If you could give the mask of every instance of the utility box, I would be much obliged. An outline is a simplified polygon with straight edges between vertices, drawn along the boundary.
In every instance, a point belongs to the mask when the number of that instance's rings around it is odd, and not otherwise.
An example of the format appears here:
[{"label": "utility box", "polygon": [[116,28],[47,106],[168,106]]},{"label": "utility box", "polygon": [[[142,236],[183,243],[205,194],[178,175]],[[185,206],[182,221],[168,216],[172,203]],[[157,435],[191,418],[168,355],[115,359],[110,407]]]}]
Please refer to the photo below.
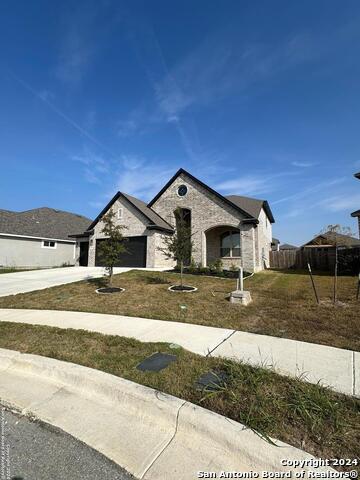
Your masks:
[{"label": "utility box", "polygon": [[229,299],[231,303],[240,304],[245,306],[252,302],[252,300],[251,295],[249,291],[240,290],[236,290],[232,292],[231,291]]}]

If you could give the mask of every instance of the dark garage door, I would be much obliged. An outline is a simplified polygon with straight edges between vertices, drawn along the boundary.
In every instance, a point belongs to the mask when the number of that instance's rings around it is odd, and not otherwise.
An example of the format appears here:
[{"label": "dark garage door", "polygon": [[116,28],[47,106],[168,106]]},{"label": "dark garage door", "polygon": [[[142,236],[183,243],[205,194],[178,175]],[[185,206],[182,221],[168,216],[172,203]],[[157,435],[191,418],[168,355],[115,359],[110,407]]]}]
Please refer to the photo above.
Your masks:
[{"label": "dark garage door", "polygon": [[[121,254],[117,263],[116,262],[116,266],[123,267],[146,267],[146,258],[147,236],[138,236],[136,237],[128,237],[124,244],[126,245],[127,252]],[[98,245],[105,240],[96,240],[96,249],[95,266],[104,266],[104,262],[100,256],[98,246]]]}]

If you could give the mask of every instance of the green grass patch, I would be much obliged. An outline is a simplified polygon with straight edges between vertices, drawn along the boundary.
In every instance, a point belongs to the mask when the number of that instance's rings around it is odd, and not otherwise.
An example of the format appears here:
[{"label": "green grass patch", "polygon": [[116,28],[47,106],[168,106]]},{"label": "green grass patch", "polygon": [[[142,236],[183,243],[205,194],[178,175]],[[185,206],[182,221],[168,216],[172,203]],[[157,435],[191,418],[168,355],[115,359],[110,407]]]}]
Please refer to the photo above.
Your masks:
[{"label": "green grass patch", "polygon": [[[321,300],[326,301],[318,307],[315,301],[309,277],[306,273],[269,271],[258,273],[245,281],[245,288],[251,292],[253,303],[246,307],[230,304],[227,298],[228,293],[236,288],[236,280],[190,275],[185,275],[185,284],[197,287],[198,291],[194,293],[168,292],[168,286],[179,283],[178,274],[165,272],[131,271],[114,276],[113,286],[125,288],[125,293],[110,295],[97,295],[94,290],[103,284],[103,279],[96,279],[58,286],[47,289],[0,298],[0,308],[21,308],[67,310],[124,315],[192,323],[239,330],[305,341],[360,351],[360,332],[359,311],[360,301],[356,302],[357,277],[338,277],[338,291],[339,305],[333,306],[331,302],[333,277],[323,274],[314,276]],[[186,304],[186,311],[179,307]]]},{"label": "green grass patch", "polygon": [[[66,330],[52,327],[34,326],[5,322],[0,324],[0,347],[41,355],[75,363],[107,372],[136,382],[187,400],[247,425],[265,438],[271,437],[279,439],[322,458],[354,458],[359,456],[360,434],[359,428],[360,406],[359,400],[335,393],[328,389],[279,375],[267,370],[216,358],[205,358],[189,352],[181,348],[174,350],[166,343],[142,343],[137,340],[70,329]],[[155,352],[169,353],[178,355],[178,360],[159,373],[138,371],[136,367],[140,361]],[[200,391],[195,388],[196,380],[209,370],[225,372],[228,376],[225,384],[217,393]]]}]

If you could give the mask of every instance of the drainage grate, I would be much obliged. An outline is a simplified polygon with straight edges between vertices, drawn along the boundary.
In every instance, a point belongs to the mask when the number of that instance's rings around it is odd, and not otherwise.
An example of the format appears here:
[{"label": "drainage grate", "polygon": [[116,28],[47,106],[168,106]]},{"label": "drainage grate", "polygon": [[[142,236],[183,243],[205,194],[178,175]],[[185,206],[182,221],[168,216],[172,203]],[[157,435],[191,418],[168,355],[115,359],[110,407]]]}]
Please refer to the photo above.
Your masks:
[{"label": "drainage grate", "polygon": [[143,371],[152,371],[157,372],[167,367],[172,362],[176,361],[177,357],[176,355],[173,355],[161,353],[158,352],[153,354],[145,359],[137,365],[136,369]]},{"label": "drainage grate", "polygon": [[221,371],[210,371],[200,376],[195,385],[197,390],[208,391],[217,391],[224,387],[228,378],[228,376],[225,372]]}]

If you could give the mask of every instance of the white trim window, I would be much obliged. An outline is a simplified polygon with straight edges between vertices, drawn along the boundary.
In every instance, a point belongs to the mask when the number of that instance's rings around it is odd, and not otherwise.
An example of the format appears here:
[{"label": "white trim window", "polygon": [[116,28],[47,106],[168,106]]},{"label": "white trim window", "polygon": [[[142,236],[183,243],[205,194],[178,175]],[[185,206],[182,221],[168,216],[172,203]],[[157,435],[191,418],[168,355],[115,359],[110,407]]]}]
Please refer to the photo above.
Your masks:
[{"label": "white trim window", "polygon": [[119,220],[123,220],[123,208],[119,208],[117,211],[117,219]]},{"label": "white trim window", "polygon": [[223,258],[232,257],[234,258],[241,257],[241,248],[240,237],[240,233],[237,229],[237,231],[227,231],[221,235],[220,256]]},{"label": "white trim window", "polygon": [[57,242],[52,240],[43,240],[42,243],[42,248],[49,248],[53,249],[57,248]]}]

